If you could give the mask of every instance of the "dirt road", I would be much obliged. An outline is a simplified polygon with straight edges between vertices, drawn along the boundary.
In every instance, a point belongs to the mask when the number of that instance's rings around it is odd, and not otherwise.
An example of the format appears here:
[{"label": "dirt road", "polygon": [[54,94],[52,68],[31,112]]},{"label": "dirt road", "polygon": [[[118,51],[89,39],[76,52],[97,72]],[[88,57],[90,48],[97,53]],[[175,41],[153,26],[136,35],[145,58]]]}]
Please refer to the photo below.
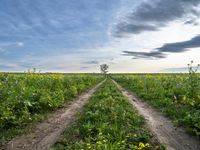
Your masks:
[{"label": "dirt road", "polygon": [[75,115],[81,108],[84,104],[86,104],[89,99],[105,80],[98,84],[87,92],[82,94],[75,100],[69,105],[63,108],[58,110],[52,114],[49,115],[48,119],[43,121],[35,126],[29,134],[20,136],[21,137],[17,137],[11,141],[6,145],[5,149],[12,150],[45,150],[51,147],[56,141],[62,132],[69,124],[74,119]]},{"label": "dirt road", "polygon": [[160,143],[166,145],[167,149],[170,150],[200,150],[200,140],[187,134],[183,129],[174,127],[171,121],[155,110],[146,103],[140,100],[131,93],[126,90],[119,85],[119,84],[114,81],[113,81],[118,88],[122,93],[129,101],[138,111],[140,115],[144,117],[149,128],[156,137]]}]

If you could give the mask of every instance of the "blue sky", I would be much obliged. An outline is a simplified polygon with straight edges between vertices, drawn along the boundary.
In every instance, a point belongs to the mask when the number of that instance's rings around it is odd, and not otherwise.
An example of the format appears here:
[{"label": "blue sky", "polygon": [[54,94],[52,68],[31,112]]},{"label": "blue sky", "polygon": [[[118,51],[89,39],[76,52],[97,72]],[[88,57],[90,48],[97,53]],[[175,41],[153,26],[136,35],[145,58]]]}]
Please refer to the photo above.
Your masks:
[{"label": "blue sky", "polygon": [[24,71],[31,68],[36,68],[45,72],[51,71],[56,72],[98,72],[100,63],[107,63],[110,67],[110,72],[158,72],[170,68],[183,68],[191,59],[199,64],[200,30],[199,32],[200,22],[200,12],[199,8],[200,0],[190,0],[192,1],[179,0],[175,1],[171,0],[157,0],[153,1],[147,0],[81,0],[77,1],[73,0],[0,0],[0,71]]}]

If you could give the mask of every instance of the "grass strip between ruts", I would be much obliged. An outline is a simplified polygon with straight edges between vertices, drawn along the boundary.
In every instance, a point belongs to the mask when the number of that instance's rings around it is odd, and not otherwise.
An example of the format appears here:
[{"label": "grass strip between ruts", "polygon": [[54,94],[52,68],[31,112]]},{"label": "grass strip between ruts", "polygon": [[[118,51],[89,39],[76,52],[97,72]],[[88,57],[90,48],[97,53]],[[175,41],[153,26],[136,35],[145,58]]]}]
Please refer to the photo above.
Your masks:
[{"label": "grass strip between ruts", "polygon": [[64,133],[62,134],[60,138],[57,142],[51,149],[52,150],[73,149],[77,150],[86,149],[98,149],[119,150],[131,149],[135,150],[140,149],[165,149],[160,145],[150,143],[152,136],[148,130],[144,126],[144,119],[140,116],[137,113],[133,108],[128,102],[126,98],[121,94],[112,82],[113,81],[107,80],[101,87],[84,107],[82,112],[78,114],[78,118],[70,127],[65,129]]}]

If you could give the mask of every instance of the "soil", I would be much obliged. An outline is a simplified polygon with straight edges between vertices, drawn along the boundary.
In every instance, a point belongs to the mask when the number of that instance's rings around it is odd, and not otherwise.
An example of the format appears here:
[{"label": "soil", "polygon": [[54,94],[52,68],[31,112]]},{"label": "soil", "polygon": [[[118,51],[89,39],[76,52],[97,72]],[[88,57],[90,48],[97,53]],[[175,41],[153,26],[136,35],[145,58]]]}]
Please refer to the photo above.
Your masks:
[{"label": "soil", "polygon": [[113,81],[118,88],[122,93],[128,100],[138,111],[138,113],[144,117],[147,125],[148,127],[152,132],[160,143],[166,146],[167,150],[200,150],[200,139],[197,138],[187,134],[184,130],[185,129],[174,127],[173,123],[167,118],[163,116],[160,112],[158,112],[146,103],[141,101],[140,99],[135,96],[130,92],[121,87],[119,84],[114,81]]},{"label": "soil", "polygon": [[60,135],[67,126],[75,119],[75,115],[80,111],[83,105],[87,103],[89,99],[105,80],[104,80],[88,91],[78,96],[71,104],[64,107],[60,109],[49,115],[47,119],[42,121],[43,122],[38,123],[31,129],[30,133],[15,138],[8,143],[5,147],[5,149],[10,150],[46,150],[49,148],[56,142]]}]

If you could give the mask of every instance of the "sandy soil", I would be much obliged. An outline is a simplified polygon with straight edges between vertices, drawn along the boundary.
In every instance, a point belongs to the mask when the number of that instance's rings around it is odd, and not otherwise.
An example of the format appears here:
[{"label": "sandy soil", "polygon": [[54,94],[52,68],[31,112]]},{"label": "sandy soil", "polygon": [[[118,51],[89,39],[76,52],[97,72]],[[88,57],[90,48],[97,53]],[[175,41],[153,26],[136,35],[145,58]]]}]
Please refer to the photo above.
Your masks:
[{"label": "sandy soil", "polygon": [[143,102],[131,93],[123,88],[117,83],[113,81],[124,96],[128,98],[129,102],[138,110],[139,114],[143,116],[144,117],[149,128],[156,137],[160,143],[166,145],[167,149],[170,150],[200,150],[200,139],[191,136],[186,133],[182,128],[178,128],[174,127],[172,122],[161,114],[155,110],[150,106],[147,103]]},{"label": "sandy soil", "polygon": [[105,80],[104,80],[91,89],[85,93],[84,93],[79,96],[69,105],[63,108],[56,111],[48,116],[48,119],[45,120],[39,123],[33,128],[29,134],[20,136],[15,138],[8,143],[5,148],[5,149],[10,150],[45,150],[51,147],[56,141],[59,137],[63,130],[68,126],[70,122],[74,120],[75,115],[81,108],[89,99],[92,95],[99,87]]}]

